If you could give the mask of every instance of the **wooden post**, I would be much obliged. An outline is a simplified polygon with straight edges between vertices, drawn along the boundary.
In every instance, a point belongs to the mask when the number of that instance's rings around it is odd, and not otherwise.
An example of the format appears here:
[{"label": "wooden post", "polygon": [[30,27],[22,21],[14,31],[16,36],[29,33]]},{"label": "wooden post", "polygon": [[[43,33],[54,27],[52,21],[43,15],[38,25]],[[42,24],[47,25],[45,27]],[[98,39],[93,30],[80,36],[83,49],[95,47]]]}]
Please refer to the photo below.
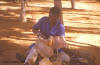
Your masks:
[{"label": "wooden post", "polygon": [[21,0],[21,11],[20,18],[22,22],[26,22],[26,19],[25,14],[26,16],[25,11],[25,0]]},{"label": "wooden post", "polygon": [[63,24],[63,20],[62,11],[62,5],[61,0],[54,0],[54,6],[59,8],[61,11],[60,18],[59,18],[62,24]]},{"label": "wooden post", "polygon": [[73,10],[75,7],[75,5],[74,0],[71,0],[71,5]]}]

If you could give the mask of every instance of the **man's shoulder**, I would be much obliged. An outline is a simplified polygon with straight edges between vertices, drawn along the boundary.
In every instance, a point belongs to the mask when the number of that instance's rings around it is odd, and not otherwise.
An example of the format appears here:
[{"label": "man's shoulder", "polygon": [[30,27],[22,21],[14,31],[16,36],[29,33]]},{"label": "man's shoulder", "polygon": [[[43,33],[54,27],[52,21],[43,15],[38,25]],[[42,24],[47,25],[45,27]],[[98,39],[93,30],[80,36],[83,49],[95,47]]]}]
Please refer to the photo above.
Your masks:
[{"label": "man's shoulder", "polygon": [[59,21],[57,21],[57,24],[60,26],[65,26]]},{"label": "man's shoulder", "polygon": [[56,26],[57,26],[58,29],[65,29],[64,24],[63,24],[59,21],[58,21]]}]

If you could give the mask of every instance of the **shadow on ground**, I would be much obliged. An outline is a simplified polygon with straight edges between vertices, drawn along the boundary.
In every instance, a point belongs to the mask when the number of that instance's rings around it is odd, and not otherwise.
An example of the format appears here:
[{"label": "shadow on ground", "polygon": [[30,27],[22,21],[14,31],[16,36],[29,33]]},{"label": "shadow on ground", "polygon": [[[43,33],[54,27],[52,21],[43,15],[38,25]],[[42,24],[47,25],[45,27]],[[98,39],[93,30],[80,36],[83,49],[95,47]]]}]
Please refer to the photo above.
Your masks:
[{"label": "shadow on ground", "polygon": [[[25,34],[21,32],[31,32],[32,27],[35,23],[36,22],[28,21],[27,23],[23,23],[21,22],[19,17],[20,11],[20,9],[9,9],[9,8],[6,10],[0,10],[0,61],[3,60],[16,60],[15,57],[16,53],[19,53],[24,54],[26,51],[28,46],[22,45],[19,44],[21,43],[25,43],[27,41],[34,41],[34,39],[30,39],[30,35],[31,37],[33,36],[34,38],[33,34]],[[79,50],[84,50],[88,51],[94,55],[96,56],[96,63],[99,65],[100,63],[99,61],[100,55],[99,56],[100,47],[95,46],[90,44],[85,43],[77,42],[70,40],[66,40],[67,42],[72,43],[76,43],[85,45],[89,45],[87,46],[83,46],[72,44],[72,46],[73,46],[79,47]],[[100,31],[96,31],[99,30],[100,30],[100,28],[88,28],[80,27],[82,28],[72,26],[68,26],[64,28],[66,28],[66,33],[81,33],[88,34],[86,33],[91,34],[100,34]],[[35,11],[36,10],[32,11],[27,11],[27,13],[35,14],[36,12],[40,12],[41,14],[45,13],[49,13],[48,12],[49,7],[45,8],[46,7],[42,8],[44,7],[37,7],[42,9],[41,10]],[[0,4],[1,5],[8,6],[10,6],[15,5],[13,6],[17,6],[19,5],[4,3],[6,4]],[[63,10],[69,12],[74,11],[72,10],[74,9],[67,10],[69,9],[65,9]],[[73,10],[76,12],[78,12],[74,14],[77,14],[81,10]],[[19,40],[25,40],[23,41],[18,43],[17,41]],[[15,41],[10,41],[13,39],[18,39]],[[88,15],[86,14],[78,14],[79,15]],[[81,11],[85,11],[86,13],[86,10],[83,10]],[[69,13],[72,14],[73,14],[73,13]],[[97,15],[92,15],[95,16]],[[70,37],[65,37],[68,38]],[[11,38],[10,40],[8,39]],[[72,38],[71,36],[70,38]]]}]

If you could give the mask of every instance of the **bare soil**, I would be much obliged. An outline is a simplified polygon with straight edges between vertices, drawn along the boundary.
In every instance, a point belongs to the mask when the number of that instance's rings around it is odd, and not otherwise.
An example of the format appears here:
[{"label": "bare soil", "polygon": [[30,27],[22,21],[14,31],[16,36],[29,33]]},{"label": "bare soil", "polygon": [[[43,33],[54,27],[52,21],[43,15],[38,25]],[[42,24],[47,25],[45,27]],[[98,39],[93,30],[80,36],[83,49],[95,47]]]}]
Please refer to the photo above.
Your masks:
[{"label": "bare soil", "polygon": [[[36,36],[33,35],[32,31],[32,27],[38,20],[40,18],[43,16],[48,16],[48,14],[49,8],[53,6],[53,2],[43,2],[35,1],[27,4],[32,7],[26,7],[27,12],[26,13],[27,22],[26,23],[22,23],[20,20],[20,4],[16,3],[12,3],[3,1],[0,1],[0,65],[22,65],[16,58],[16,53],[21,53],[19,54],[25,55],[25,53],[29,45],[35,42]],[[75,9],[70,9],[70,2],[66,1],[63,1],[63,15],[64,23],[66,31],[66,40],[67,42],[70,46],[70,48],[81,50],[85,50],[85,51],[89,52],[96,57],[96,59],[95,63],[98,65],[100,65],[100,31],[100,2],[91,1],[85,2],[76,2],[76,4]]]}]

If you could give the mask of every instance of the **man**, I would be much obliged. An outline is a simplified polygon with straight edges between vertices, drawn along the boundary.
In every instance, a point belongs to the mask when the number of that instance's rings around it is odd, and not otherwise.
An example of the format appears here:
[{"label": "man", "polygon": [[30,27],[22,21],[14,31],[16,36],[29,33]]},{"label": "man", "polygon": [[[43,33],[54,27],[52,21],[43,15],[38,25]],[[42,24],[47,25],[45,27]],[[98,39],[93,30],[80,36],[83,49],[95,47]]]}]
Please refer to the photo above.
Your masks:
[{"label": "man", "polygon": [[56,41],[54,45],[53,43],[53,47],[55,48],[59,48],[66,47],[68,46],[65,41],[64,36],[65,38],[65,30],[64,26],[59,20],[61,12],[61,10],[60,9],[56,7],[52,7],[49,12],[49,16],[47,17],[43,17],[39,20],[37,24],[34,25],[32,29],[34,34],[37,34],[38,31],[43,35],[44,39],[49,39],[51,35],[52,36],[53,36],[55,41]]},{"label": "man", "polygon": [[[64,26],[59,20],[59,19],[61,12],[59,9],[60,8],[54,7],[53,6],[50,10],[49,15],[48,17],[42,17],[38,22],[38,23],[33,26],[32,30],[34,34],[38,34],[38,33],[42,35],[42,38],[39,38],[36,44],[35,45],[33,44],[29,47],[30,49],[30,51],[25,61],[25,64],[31,60],[29,59],[34,60],[33,62],[35,62],[37,57],[37,53],[41,55],[43,57],[49,57],[53,56],[54,52],[53,54],[53,50],[63,48],[68,46],[65,41],[65,37],[64,39],[65,34],[65,30]],[[52,38],[53,42],[53,43],[50,41]],[[35,57],[33,58],[31,59],[31,57]],[[35,51],[36,48],[37,51]],[[47,43],[48,41],[48,45]]]}]

